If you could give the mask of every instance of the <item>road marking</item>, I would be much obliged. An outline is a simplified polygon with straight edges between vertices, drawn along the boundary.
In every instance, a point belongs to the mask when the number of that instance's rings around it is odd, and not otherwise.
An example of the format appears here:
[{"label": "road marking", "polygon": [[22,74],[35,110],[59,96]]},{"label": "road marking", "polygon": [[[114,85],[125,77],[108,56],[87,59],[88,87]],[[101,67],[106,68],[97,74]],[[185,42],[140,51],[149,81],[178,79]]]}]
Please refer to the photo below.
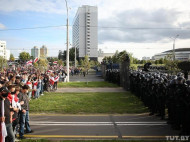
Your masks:
[{"label": "road marking", "polygon": [[78,135],[24,135],[25,137],[30,138],[118,138],[118,136],[86,136],[80,135],[82,136]]},{"label": "road marking", "polygon": [[[32,126],[38,125],[39,126],[114,126],[114,124],[29,124]],[[116,124],[119,126],[161,126],[166,125],[168,124]]]},{"label": "road marking", "polygon": [[154,126],[163,125],[161,126],[165,125],[169,125],[167,124],[116,124],[119,126]]},{"label": "road marking", "polygon": [[35,126],[33,125],[44,126],[111,126],[114,124],[39,124],[35,123],[37,124],[30,124],[32,127],[32,125]]},{"label": "road marking", "polygon": [[[118,136],[89,136],[85,135],[87,136],[83,135],[23,135],[27,138],[118,138]],[[122,136],[123,139],[129,138],[130,139],[137,139],[141,138],[148,139],[164,139],[167,137],[163,136]]]},{"label": "road marking", "polygon": [[152,139],[151,138],[157,139],[161,138],[159,139],[165,139],[167,137],[165,136],[123,136],[123,138],[148,138]]},{"label": "road marking", "polygon": [[[30,121],[30,123],[37,123],[41,124],[39,123],[52,124],[100,124],[98,123],[103,124],[113,124],[113,122],[58,122],[44,121]],[[117,124],[127,124],[125,123],[130,124],[134,124],[132,123],[139,124],[145,124],[143,123],[150,124],[166,124],[166,122],[114,122]]]},{"label": "road marking", "polygon": [[58,122],[42,121],[32,121],[31,120],[30,125],[36,125],[47,126],[45,125],[50,126],[114,126],[115,124],[119,126],[140,126],[145,125],[150,126],[165,125],[169,125],[165,122],[114,122],[116,123],[110,122]]}]

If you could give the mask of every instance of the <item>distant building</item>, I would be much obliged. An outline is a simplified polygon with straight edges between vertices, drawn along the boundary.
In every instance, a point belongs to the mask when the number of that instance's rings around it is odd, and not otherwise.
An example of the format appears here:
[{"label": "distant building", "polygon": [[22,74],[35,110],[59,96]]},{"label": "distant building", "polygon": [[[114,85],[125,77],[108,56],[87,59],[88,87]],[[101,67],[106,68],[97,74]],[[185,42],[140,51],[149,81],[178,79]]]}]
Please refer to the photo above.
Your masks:
[{"label": "distant building", "polygon": [[104,53],[100,48],[98,51],[98,62],[102,63],[100,62],[102,62],[104,57],[111,57],[116,53]]},{"label": "distant building", "polygon": [[89,55],[87,56],[92,60],[97,60],[98,56],[98,10],[96,6],[89,6],[85,5],[81,7],[79,7],[74,19],[72,31],[73,47],[75,47],[79,49],[79,59],[84,58],[85,55]]},{"label": "distant building", "polygon": [[31,57],[32,55],[34,59],[35,58],[38,57],[39,59],[40,55],[40,49],[36,46],[34,46],[31,50]]},{"label": "distant building", "polygon": [[146,61],[151,59],[149,58],[151,57],[142,57],[142,60],[146,60]]},{"label": "distant building", "polygon": [[0,57],[1,55],[4,59],[9,60],[10,58],[10,50],[7,50],[6,47],[6,41],[1,41],[0,39]]},{"label": "distant building", "polygon": [[44,44],[40,49],[40,58],[47,58],[48,54],[48,50],[46,46]]},{"label": "distant building", "polygon": [[[185,61],[190,60],[190,48],[178,48],[180,49],[175,49],[175,58],[176,60]],[[154,60],[158,60],[162,58],[164,58],[162,59],[169,57],[167,56],[171,56],[173,59],[173,50],[169,50],[155,55],[151,58]]]},{"label": "distant building", "polygon": [[10,60],[10,50],[6,49],[6,60]]}]

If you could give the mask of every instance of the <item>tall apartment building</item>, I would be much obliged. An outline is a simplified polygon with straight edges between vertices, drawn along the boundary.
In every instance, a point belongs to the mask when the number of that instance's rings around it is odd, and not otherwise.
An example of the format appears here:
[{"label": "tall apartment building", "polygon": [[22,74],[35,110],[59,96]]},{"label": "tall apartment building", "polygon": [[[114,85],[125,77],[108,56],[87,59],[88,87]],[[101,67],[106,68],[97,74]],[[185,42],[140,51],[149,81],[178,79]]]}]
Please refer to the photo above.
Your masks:
[{"label": "tall apartment building", "polygon": [[1,56],[6,59],[7,59],[6,52],[6,41],[1,41],[0,39],[0,56]]},{"label": "tall apartment building", "polygon": [[35,58],[38,57],[39,59],[40,55],[40,49],[36,46],[34,46],[31,50],[31,57],[32,55],[34,59]]},{"label": "tall apartment building", "polygon": [[89,6],[85,5],[81,7],[79,7],[74,19],[72,30],[73,47],[78,48],[79,50],[79,59],[84,58],[85,55],[89,55],[87,56],[92,60],[97,60],[98,56],[98,8],[95,6]]},{"label": "tall apartment building", "polygon": [[40,58],[47,58],[48,54],[48,50],[46,46],[44,44],[40,49]]}]

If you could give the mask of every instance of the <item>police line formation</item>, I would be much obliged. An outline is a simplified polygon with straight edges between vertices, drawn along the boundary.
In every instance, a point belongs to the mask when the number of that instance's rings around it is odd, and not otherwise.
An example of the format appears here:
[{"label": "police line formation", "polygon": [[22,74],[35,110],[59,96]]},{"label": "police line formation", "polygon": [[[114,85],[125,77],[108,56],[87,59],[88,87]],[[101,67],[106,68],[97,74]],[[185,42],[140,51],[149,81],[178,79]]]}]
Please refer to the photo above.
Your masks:
[{"label": "police line formation", "polygon": [[[135,71],[137,70],[130,70],[129,73],[129,77],[130,83],[129,87],[131,92],[141,99],[145,106],[149,109],[150,113],[149,115],[154,115],[159,116],[162,120],[166,119],[168,124],[171,124],[171,127],[176,130],[180,130],[180,134],[186,135],[190,135],[190,80],[186,80],[183,73],[177,73],[177,75],[170,75],[166,73],[162,73],[157,71],[146,72],[141,70]],[[105,80],[106,80],[113,83],[120,84],[120,70],[118,69],[107,69],[106,72]]]}]

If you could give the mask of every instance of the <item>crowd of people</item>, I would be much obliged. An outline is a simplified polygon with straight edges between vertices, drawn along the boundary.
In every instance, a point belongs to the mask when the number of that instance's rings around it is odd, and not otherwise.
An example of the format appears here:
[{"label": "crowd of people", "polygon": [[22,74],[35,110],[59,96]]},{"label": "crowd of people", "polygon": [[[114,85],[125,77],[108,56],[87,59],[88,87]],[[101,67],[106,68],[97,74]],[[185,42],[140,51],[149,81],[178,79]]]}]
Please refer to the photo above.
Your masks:
[{"label": "crowd of people", "polygon": [[130,78],[130,89],[136,96],[140,98],[149,109],[150,111],[150,115],[155,115],[160,116],[161,119],[166,119],[168,124],[171,124],[172,128],[177,130],[181,130],[180,135],[190,135],[190,80],[186,80],[183,73],[179,73],[176,75],[168,75],[167,73],[153,72],[131,71]]},{"label": "crowd of people", "polygon": [[17,135],[18,133],[20,139],[24,139],[24,134],[27,133],[31,133],[33,132],[30,127],[29,122],[29,101],[32,99],[38,99],[42,94],[43,96],[44,91],[49,91],[56,90],[58,81],[60,80],[62,76],[66,77],[66,73],[65,73],[64,69],[60,69],[50,68],[49,70],[42,72],[32,67],[18,67],[15,69],[10,68],[8,69],[4,69],[4,70],[0,75],[0,117],[1,125],[0,130],[1,134],[0,136],[1,142],[5,141],[8,142],[14,142]]}]

